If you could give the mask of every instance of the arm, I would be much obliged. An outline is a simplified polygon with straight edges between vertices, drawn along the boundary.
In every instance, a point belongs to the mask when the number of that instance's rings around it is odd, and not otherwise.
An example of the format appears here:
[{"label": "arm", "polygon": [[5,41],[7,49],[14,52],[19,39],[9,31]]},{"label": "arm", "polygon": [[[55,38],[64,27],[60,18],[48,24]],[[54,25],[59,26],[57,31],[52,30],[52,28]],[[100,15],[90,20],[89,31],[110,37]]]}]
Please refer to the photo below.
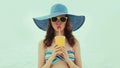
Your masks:
[{"label": "arm", "polygon": [[77,68],[82,68],[82,63],[80,50],[80,45],[78,41],[76,39],[76,43],[74,47],[73,46],[75,53],[75,64],[79,67]]},{"label": "arm", "polygon": [[62,49],[55,44],[54,45],[53,52],[50,58],[49,58],[47,63],[44,63],[45,55],[45,51],[46,47],[45,49],[44,44],[42,41],[39,45],[38,54],[38,68],[50,68],[53,60],[54,60],[57,54],[59,54],[59,50]]},{"label": "arm", "polygon": [[[80,47],[79,44],[77,40],[75,41],[75,44],[73,48],[75,53],[75,63],[71,61],[68,56],[67,53],[65,53],[65,51],[64,52],[63,54],[64,55],[65,60],[67,61],[67,63],[69,65],[70,68],[82,68],[82,62],[81,62],[81,57],[80,57]],[[64,49],[64,50],[66,50]]]},{"label": "arm", "polygon": [[38,68],[50,68],[52,61],[54,58],[50,57],[50,58],[47,63],[44,63],[45,55],[45,48],[43,42],[43,41],[39,43],[38,52]]}]

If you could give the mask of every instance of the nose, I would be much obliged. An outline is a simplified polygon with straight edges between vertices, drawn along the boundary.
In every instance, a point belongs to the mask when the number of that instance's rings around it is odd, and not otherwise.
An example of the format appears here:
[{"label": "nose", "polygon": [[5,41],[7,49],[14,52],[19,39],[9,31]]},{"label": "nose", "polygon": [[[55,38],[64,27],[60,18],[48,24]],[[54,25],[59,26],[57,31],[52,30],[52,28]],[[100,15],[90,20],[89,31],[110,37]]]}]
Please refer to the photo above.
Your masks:
[{"label": "nose", "polygon": [[57,20],[56,24],[59,25],[61,25],[61,21],[59,20]]}]

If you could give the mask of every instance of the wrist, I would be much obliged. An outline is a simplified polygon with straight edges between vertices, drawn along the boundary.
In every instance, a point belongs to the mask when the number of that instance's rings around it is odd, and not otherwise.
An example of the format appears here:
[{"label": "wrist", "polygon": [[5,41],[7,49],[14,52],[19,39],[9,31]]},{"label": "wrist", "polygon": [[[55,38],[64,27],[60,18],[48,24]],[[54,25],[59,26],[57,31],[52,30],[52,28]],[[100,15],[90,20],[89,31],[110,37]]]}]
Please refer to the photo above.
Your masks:
[{"label": "wrist", "polygon": [[69,62],[70,61],[69,57],[67,57],[65,58],[66,62]]},{"label": "wrist", "polygon": [[67,60],[69,60],[69,56],[67,55],[63,57]]},{"label": "wrist", "polygon": [[54,54],[52,54],[51,57],[51,59],[55,59],[56,55]]}]

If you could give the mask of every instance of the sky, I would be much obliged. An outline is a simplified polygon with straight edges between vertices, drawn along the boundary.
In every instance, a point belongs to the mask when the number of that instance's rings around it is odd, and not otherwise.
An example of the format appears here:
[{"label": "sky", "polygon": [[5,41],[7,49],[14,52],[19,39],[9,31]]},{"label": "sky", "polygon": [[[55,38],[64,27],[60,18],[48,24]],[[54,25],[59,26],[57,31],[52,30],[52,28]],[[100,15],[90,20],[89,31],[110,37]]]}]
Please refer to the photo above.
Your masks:
[{"label": "sky", "polygon": [[0,3],[0,42],[0,68],[35,68],[37,67],[38,57],[38,45],[39,41],[43,40],[45,36],[46,33],[38,28],[33,21],[32,18],[42,16],[49,15],[51,6],[57,3],[60,3],[66,5],[70,14],[79,15],[83,15],[86,17],[84,25],[78,30],[72,33],[79,40],[80,44],[80,48],[83,68],[120,68],[120,64],[119,66],[120,61],[119,56],[120,58],[120,53],[119,55],[120,49],[120,9],[119,5],[120,1],[118,0],[69,0],[8,0],[10,1],[5,0],[1,0]]}]

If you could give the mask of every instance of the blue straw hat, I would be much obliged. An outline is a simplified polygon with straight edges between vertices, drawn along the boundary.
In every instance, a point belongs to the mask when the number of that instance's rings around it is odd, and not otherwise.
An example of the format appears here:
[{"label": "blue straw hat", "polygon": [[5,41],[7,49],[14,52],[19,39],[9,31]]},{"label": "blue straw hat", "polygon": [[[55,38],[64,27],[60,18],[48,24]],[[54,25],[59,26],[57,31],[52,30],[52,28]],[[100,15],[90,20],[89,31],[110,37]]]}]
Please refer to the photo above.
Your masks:
[{"label": "blue straw hat", "polygon": [[80,28],[83,24],[85,20],[85,16],[78,16],[71,14],[68,13],[68,11],[67,7],[62,4],[56,4],[51,7],[51,11],[49,15],[46,16],[33,18],[34,21],[37,26],[41,29],[45,31],[46,31],[49,23],[48,19],[54,17],[64,14],[67,14],[68,18],[69,17],[72,28],[73,32],[74,31]]}]

